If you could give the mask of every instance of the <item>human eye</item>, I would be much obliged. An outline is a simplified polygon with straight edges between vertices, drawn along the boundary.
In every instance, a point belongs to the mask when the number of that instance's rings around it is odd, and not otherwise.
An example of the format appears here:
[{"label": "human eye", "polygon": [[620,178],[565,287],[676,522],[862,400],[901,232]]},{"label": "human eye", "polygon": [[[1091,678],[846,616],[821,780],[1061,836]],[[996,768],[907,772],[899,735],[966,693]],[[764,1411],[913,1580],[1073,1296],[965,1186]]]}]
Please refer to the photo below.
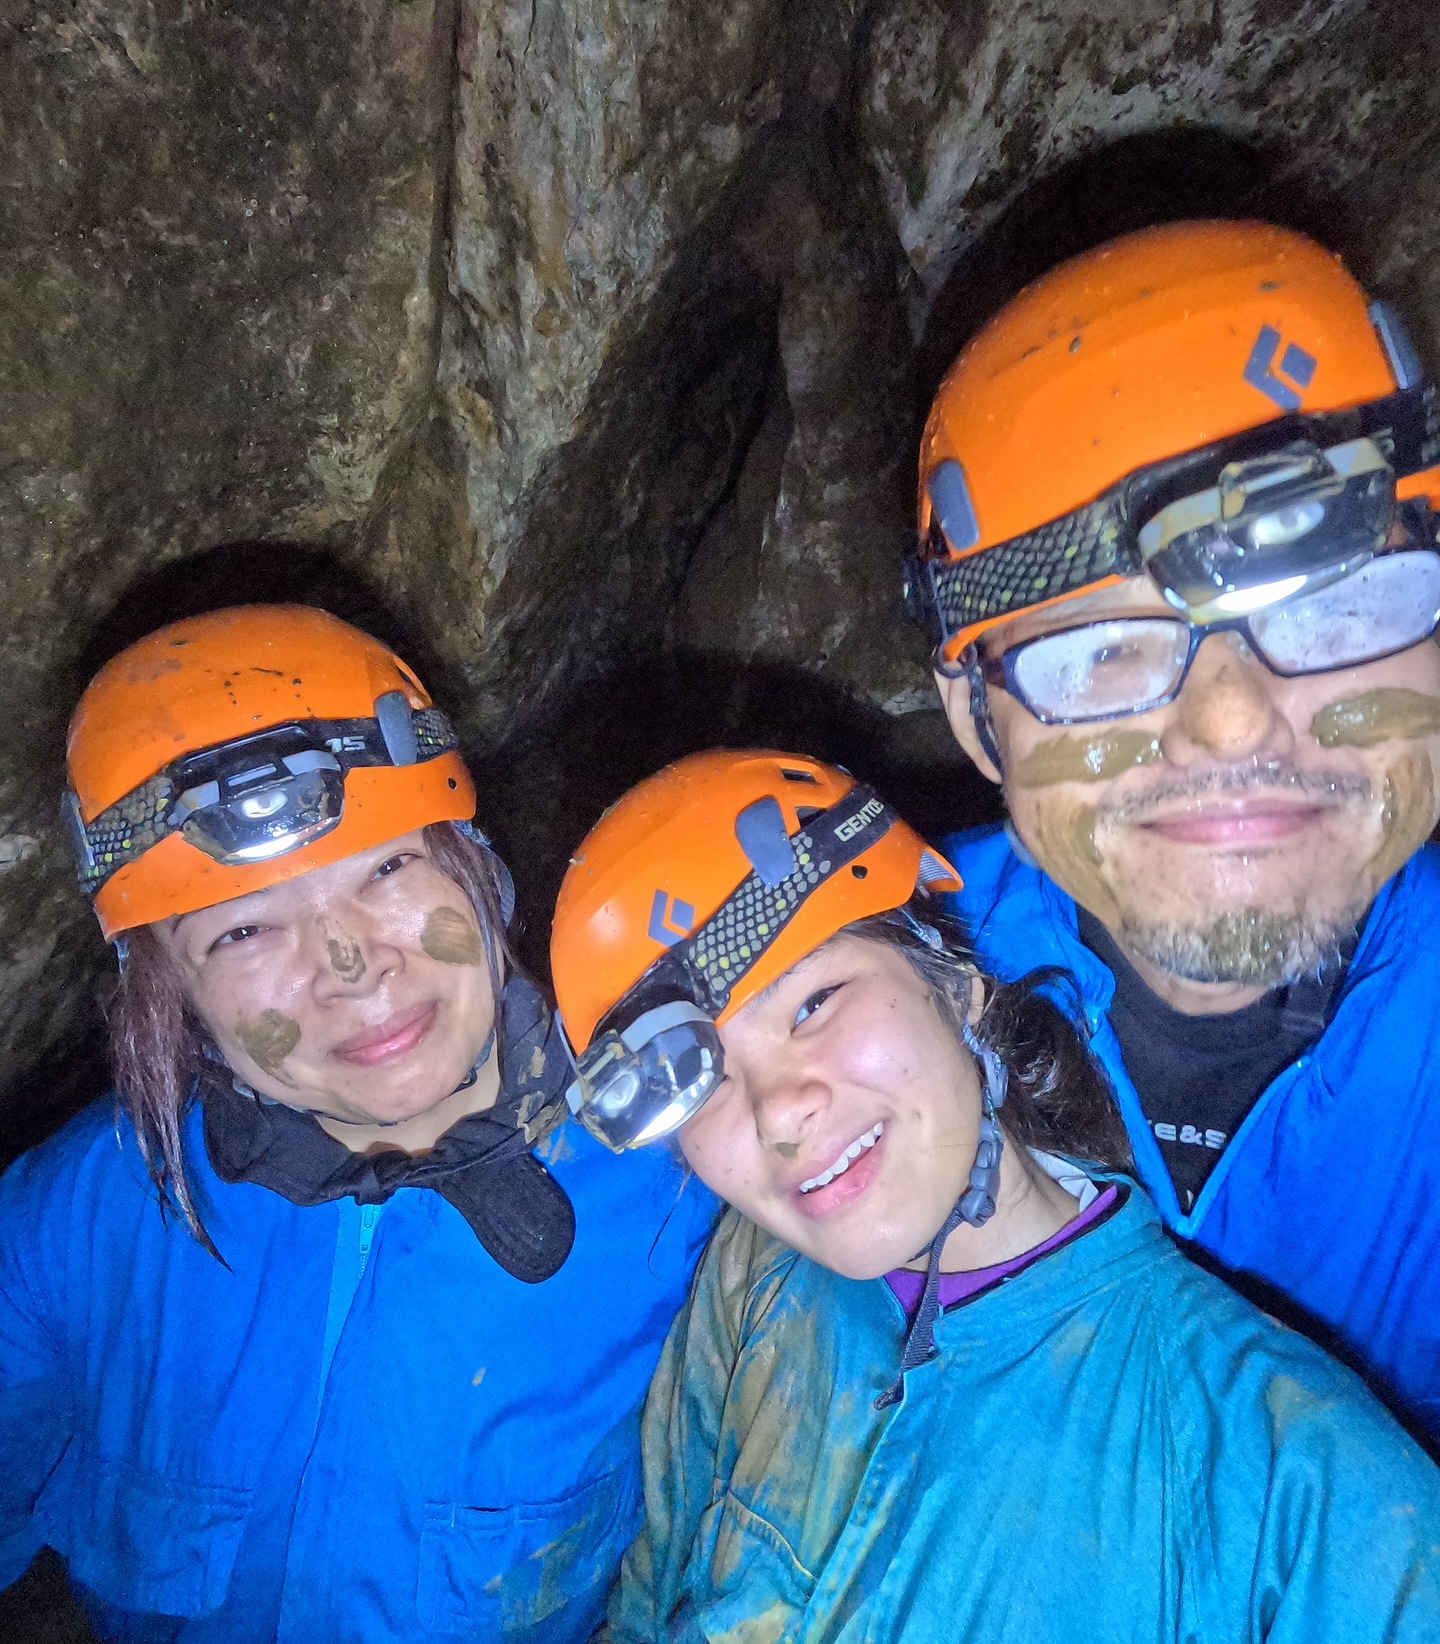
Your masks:
[{"label": "human eye", "polygon": [[814,991],[805,998],[795,1013],[794,1025],[799,1026],[817,1013],[830,997],[836,993],[843,984],[835,984]]},{"label": "human eye", "polygon": [[1031,643],[1018,653],[1012,670],[1021,699],[1043,715],[1095,717],[1134,710],[1137,705],[1154,701],[1176,686],[1188,653],[1187,625],[1168,618],[1116,619],[1057,632]]},{"label": "human eye", "polygon": [[382,861],[375,869],[372,877],[378,879],[391,877],[410,862],[415,860],[415,853],[409,852],[401,852]]},{"label": "human eye", "polygon": [[1139,654],[1139,648],[1132,641],[1112,639],[1095,645],[1089,658],[1089,668],[1098,669],[1107,666],[1121,666],[1133,661]]},{"label": "human eye", "polygon": [[224,948],[236,946],[257,936],[265,928],[258,925],[241,925],[233,928],[223,933],[212,942],[207,951],[212,953]]}]

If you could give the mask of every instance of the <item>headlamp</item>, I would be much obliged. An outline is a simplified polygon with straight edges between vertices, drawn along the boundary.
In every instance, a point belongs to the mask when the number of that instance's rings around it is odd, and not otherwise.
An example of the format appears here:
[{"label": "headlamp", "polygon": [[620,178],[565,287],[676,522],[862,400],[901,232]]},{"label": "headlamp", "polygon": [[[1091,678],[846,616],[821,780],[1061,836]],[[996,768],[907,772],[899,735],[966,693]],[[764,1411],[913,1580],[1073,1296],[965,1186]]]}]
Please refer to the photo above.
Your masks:
[{"label": "headlamp", "polygon": [[689,1000],[678,1000],[643,1012],[622,1030],[602,1033],[579,1060],[577,1081],[570,1087],[570,1106],[614,1150],[641,1145],[681,1126],[703,1103],[723,1079],[723,1052],[715,1022]]},{"label": "headlamp", "polygon": [[926,477],[930,535],[907,565],[906,597],[910,613],[937,633],[936,667],[945,674],[965,673],[962,652],[985,628],[1029,608],[1149,570],[1172,605],[1200,624],[1242,616],[1325,586],[1364,565],[1384,544],[1396,513],[1396,480],[1440,465],[1440,405],[1430,384],[1414,383],[1380,399],[1329,413],[1295,413],[1130,474],[1091,502],[1007,541],[974,548],[978,532],[959,463],[947,457]]},{"label": "headlamp", "polygon": [[1142,526],[1137,536],[1145,568],[1158,580],[1169,602],[1201,624],[1253,612],[1335,580],[1365,563],[1384,543],[1395,513],[1395,478],[1392,470],[1373,440],[1360,438],[1323,451],[1304,441],[1274,452],[1225,464],[1214,486],[1167,504]]},{"label": "headlamp", "polygon": [[187,757],[171,768],[171,783],[181,790],[165,816],[166,825],[213,859],[228,864],[262,861],[297,848],[327,833],[340,822],[344,801],[343,775],[339,759],[300,725],[289,725]]},{"label": "headlamp", "polygon": [[92,896],[113,873],[174,832],[213,860],[228,865],[262,862],[300,848],[337,827],[344,810],[346,772],[358,766],[411,765],[452,751],[458,744],[443,714],[435,707],[412,711],[403,693],[394,690],[376,699],[373,719],[296,721],[183,755],[86,823],[73,793],[65,797],[64,813],[76,854],[82,887]]}]

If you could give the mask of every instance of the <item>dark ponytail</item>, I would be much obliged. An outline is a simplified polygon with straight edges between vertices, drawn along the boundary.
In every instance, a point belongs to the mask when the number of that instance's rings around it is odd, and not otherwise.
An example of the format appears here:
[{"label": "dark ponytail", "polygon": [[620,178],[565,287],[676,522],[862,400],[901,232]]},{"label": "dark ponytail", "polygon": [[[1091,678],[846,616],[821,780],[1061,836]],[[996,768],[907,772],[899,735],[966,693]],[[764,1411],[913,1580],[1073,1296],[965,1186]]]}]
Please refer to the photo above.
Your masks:
[{"label": "dark ponytail", "polygon": [[[1133,1165],[1126,1131],[1104,1078],[1060,1008],[1037,989],[1067,984],[1062,972],[1038,971],[1011,983],[988,978],[976,962],[960,926],[921,896],[906,909],[873,916],[847,927],[844,933],[898,948],[924,980],[938,1009],[959,1040],[970,1008],[971,985],[978,974],[985,989],[984,1006],[973,1030],[997,1053],[1009,1072],[1007,1098],[1001,1117],[1004,1130],[1018,1144],[1079,1159],[1104,1168],[1131,1170]],[[927,929],[936,938],[933,946],[923,933]]]}]

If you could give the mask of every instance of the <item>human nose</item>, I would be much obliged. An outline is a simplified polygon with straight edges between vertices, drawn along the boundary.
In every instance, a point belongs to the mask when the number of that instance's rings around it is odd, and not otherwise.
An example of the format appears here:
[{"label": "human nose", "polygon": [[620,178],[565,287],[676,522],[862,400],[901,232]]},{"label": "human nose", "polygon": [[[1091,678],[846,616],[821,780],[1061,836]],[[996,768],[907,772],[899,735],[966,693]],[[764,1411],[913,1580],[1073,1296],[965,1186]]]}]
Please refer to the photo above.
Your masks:
[{"label": "human nose", "polygon": [[1239,634],[1214,634],[1201,642],[1188,675],[1177,698],[1174,714],[1160,740],[1165,759],[1182,767],[1206,758],[1232,763],[1258,758],[1284,758],[1294,752],[1294,730],[1276,702],[1276,688],[1280,683]]},{"label": "human nose", "polygon": [[750,1075],[745,1082],[760,1143],[784,1157],[794,1157],[805,1140],[821,1121],[831,1099],[830,1084],[813,1069],[779,1058],[770,1060],[762,1073]]},{"label": "human nose", "polygon": [[311,943],[316,992],[322,1000],[343,996],[369,996],[400,962],[399,950],[385,938],[383,931],[364,918],[324,916],[315,921]]}]

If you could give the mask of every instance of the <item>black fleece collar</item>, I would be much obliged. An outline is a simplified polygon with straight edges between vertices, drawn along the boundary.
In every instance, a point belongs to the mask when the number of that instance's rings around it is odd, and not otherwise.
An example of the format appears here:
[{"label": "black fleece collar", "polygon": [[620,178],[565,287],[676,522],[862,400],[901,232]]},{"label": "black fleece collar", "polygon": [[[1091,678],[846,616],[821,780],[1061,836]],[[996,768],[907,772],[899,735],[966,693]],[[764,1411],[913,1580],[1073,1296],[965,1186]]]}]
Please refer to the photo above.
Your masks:
[{"label": "black fleece collar", "polygon": [[314,1117],[238,1090],[228,1067],[207,1067],[200,1084],[206,1150],[218,1177],[229,1183],[248,1182],[267,1187],[296,1205],[313,1205],[348,1197],[363,1205],[383,1203],[401,1187],[427,1187],[439,1193],[462,1214],[488,1253],[512,1276],[532,1284],[558,1272],[572,1247],[575,1223],[569,1196],[530,1149],[560,1119],[569,1066],[556,1022],[537,990],[522,977],[512,976],[502,996],[498,1036],[501,1067],[500,1095],[492,1109],[461,1118],[426,1152],[414,1155],[398,1150],[358,1155],[326,1133]]}]

